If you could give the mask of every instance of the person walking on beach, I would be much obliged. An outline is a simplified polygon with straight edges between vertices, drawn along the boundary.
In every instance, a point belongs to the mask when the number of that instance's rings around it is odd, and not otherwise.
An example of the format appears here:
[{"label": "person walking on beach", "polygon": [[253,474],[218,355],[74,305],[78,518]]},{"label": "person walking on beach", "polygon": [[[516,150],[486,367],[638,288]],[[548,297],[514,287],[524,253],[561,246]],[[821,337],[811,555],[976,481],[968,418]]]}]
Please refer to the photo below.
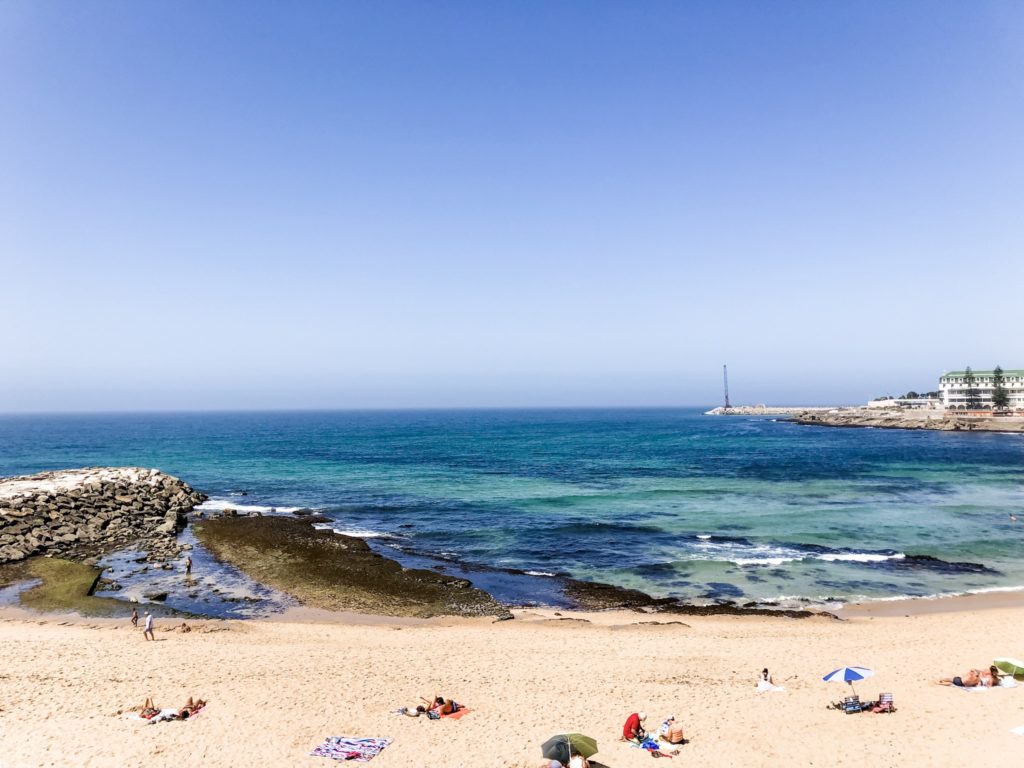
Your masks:
[{"label": "person walking on beach", "polygon": [[145,613],[144,636],[147,641],[151,640],[155,640],[155,637],[153,629],[153,616],[148,610]]},{"label": "person walking on beach", "polygon": [[137,611],[137,608],[133,606],[132,610],[131,619],[131,623],[133,627],[137,628],[138,624],[139,618]]},{"label": "person walking on beach", "polygon": [[192,560],[190,556],[186,556],[185,571],[186,575],[191,574],[192,566]]}]

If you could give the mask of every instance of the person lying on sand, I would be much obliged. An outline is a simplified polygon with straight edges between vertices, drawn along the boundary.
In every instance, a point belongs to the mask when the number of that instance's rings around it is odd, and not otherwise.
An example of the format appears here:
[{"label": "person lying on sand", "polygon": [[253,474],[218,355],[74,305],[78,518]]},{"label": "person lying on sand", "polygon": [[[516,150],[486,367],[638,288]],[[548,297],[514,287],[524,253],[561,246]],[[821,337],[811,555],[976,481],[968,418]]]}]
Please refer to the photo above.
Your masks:
[{"label": "person lying on sand", "polygon": [[1000,684],[1000,679],[999,670],[994,666],[990,666],[988,669],[980,674],[980,685],[983,687],[998,687]]},{"label": "person lying on sand", "polygon": [[186,719],[196,714],[205,706],[207,702],[200,698],[193,699],[191,696],[186,705],[178,711],[177,715],[181,719]]},{"label": "person lying on sand", "polygon": [[981,678],[979,670],[975,669],[971,669],[965,677],[958,676],[951,678],[945,678],[938,680],[938,684],[943,685],[969,688],[978,687],[981,683]]},{"label": "person lying on sand", "polygon": [[429,704],[428,710],[435,712],[439,715],[448,715],[459,711],[461,707],[458,703],[451,699],[446,699],[440,696],[436,696],[432,699],[420,698]]},{"label": "person lying on sand", "polygon": [[156,708],[151,698],[147,697],[139,716],[146,719],[149,719],[160,712],[160,708]]}]

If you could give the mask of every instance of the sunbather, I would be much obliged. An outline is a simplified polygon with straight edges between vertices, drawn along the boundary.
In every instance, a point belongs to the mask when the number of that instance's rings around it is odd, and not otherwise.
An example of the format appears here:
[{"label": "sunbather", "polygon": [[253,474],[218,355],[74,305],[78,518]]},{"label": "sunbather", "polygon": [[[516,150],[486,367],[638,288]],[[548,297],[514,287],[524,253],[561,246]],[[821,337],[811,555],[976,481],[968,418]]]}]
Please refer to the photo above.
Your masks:
[{"label": "sunbather", "polygon": [[198,713],[206,704],[205,700],[199,699],[201,698],[194,699],[190,697],[186,705],[178,711],[178,717],[181,719],[186,719]]},{"label": "sunbather", "polygon": [[997,668],[991,665],[988,669],[980,673],[980,685],[983,687],[997,687],[1000,681],[999,672]]},{"label": "sunbather", "polygon": [[428,703],[427,709],[441,715],[448,715],[459,711],[461,707],[458,703],[451,699],[446,699],[440,696],[436,696],[431,699],[427,699],[423,698],[422,700]]},{"label": "sunbather", "polygon": [[980,671],[976,669],[972,669],[965,677],[958,676],[951,678],[944,678],[936,681],[941,685],[969,688],[978,687],[981,683]]},{"label": "sunbather", "polygon": [[151,698],[148,696],[140,713],[140,717],[147,719],[149,719],[160,712],[160,708],[156,708]]}]

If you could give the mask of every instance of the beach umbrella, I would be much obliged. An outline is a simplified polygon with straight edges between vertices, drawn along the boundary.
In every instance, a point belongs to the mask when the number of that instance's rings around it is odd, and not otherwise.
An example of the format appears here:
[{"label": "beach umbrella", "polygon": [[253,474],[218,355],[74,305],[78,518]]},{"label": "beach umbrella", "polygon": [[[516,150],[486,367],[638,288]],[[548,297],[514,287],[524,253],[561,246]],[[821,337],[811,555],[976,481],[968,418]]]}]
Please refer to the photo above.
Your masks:
[{"label": "beach umbrella", "polygon": [[844,682],[848,683],[855,694],[857,693],[853,687],[853,682],[873,676],[874,671],[863,667],[854,666],[850,667],[842,667],[824,676],[823,679],[826,682]]},{"label": "beach umbrella", "polygon": [[1021,676],[1024,676],[1024,662],[1016,659],[1006,657],[994,659],[993,664],[1001,671],[1017,679]]},{"label": "beach umbrella", "polygon": [[569,762],[572,755],[578,754],[587,759],[598,752],[596,739],[577,733],[554,735],[541,745],[542,754],[545,759],[557,761],[564,764]]}]

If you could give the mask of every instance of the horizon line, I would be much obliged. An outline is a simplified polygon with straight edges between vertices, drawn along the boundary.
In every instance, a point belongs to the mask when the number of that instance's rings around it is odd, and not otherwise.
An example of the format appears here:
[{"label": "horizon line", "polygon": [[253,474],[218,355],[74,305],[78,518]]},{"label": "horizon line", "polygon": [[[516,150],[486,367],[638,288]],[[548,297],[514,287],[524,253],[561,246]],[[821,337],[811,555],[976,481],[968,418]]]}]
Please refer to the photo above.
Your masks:
[{"label": "horizon line", "polygon": [[[292,413],[422,412],[485,411],[618,410],[670,410],[711,409],[722,405],[696,404],[619,405],[540,405],[518,406],[492,405],[470,406],[370,406],[287,408],[278,407],[256,408],[190,408],[142,409],[107,409],[0,411],[0,417],[26,416],[150,415],[225,414]],[[816,405],[804,403],[800,405],[773,405],[768,407],[843,407],[836,404]],[[744,406],[732,405],[736,408]]]}]

